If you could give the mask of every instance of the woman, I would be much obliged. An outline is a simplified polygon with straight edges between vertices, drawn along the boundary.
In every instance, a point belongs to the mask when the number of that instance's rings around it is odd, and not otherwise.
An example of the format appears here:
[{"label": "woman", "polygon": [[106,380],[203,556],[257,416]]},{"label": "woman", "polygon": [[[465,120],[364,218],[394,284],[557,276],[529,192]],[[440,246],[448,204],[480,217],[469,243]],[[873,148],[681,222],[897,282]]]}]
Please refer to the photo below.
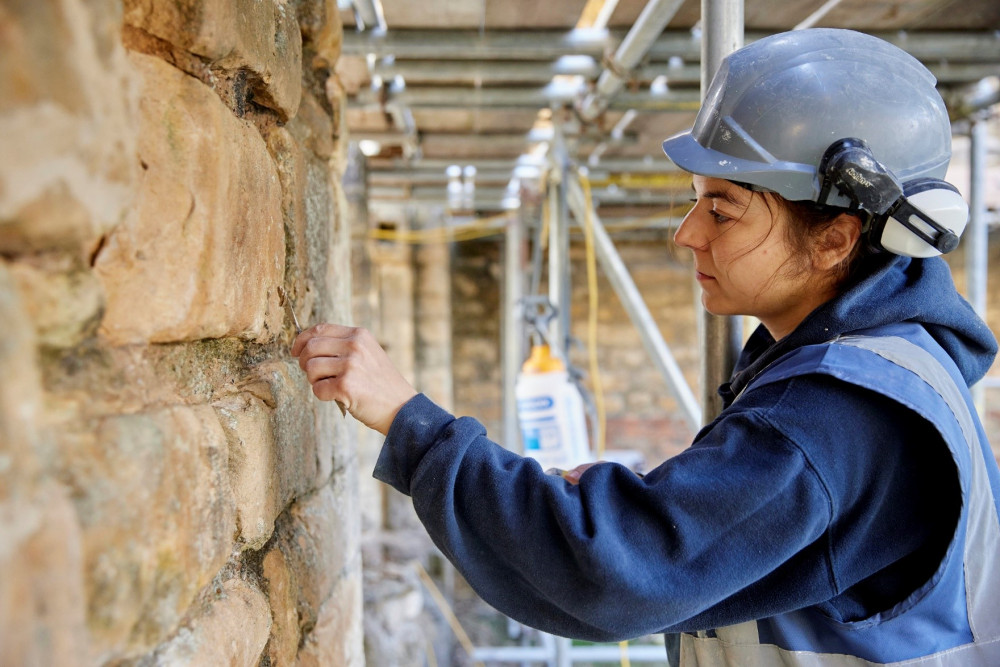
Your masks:
[{"label": "woman", "polygon": [[489,441],[477,421],[453,417],[410,388],[365,331],[324,324],[301,334],[293,349],[320,399],[340,399],[358,419],[387,435],[374,475],[410,496],[434,541],[485,600],[515,619],[555,634],[599,641],[619,640],[661,631],[681,634],[681,664],[906,664],[951,665],[1000,664],[1000,534],[997,505],[1000,477],[967,391],[988,370],[996,352],[996,339],[955,290],[946,264],[935,255],[954,247],[965,218],[949,213],[956,196],[941,179],[950,158],[950,125],[932,76],[905,52],[874,38],[844,30],[806,30],[763,39],[731,55],[715,79],[693,129],[663,143],[668,156],[693,175],[695,205],[676,233],[675,242],[692,251],[704,307],[712,313],[755,315],[761,323],[744,348],[731,382],[720,388],[726,407],[687,450],[640,478],[616,463],[585,465],[563,480]]}]

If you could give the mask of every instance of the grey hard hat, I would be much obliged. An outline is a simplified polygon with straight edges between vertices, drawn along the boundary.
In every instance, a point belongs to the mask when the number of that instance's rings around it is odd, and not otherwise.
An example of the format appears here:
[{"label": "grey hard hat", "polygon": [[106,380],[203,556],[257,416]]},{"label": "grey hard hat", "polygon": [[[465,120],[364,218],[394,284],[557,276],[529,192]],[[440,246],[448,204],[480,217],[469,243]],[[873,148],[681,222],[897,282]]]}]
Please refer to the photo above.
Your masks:
[{"label": "grey hard hat", "polygon": [[[822,185],[816,171],[828,146],[843,138],[860,138],[869,144],[873,155],[901,181],[924,177],[943,178],[951,155],[951,128],[945,105],[935,86],[935,77],[917,60],[893,44],[872,36],[844,29],[807,29],[768,36],[730,54],[715,75],[692,129],[664,141],[664,153],[681,168],[692,173],[745,183],[776,192],[789,200],[817,200]],[[846,206],[850,202],[843,197],[827,202]]]}]

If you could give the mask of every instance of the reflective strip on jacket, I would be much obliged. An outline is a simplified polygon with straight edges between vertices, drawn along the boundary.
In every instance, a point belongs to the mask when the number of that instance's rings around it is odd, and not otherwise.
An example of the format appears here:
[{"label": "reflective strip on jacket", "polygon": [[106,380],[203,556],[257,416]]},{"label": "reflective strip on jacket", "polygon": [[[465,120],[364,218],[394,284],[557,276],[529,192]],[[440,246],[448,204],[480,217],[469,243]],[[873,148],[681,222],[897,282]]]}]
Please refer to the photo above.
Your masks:
[{"label": "reflective strip on jacket", "polygon": [[870,665],[951,666],[1000,665],[1000,523],[996,498],[1000,493],[1000,479],[986,436],[972,406],[971,397],[953,363],[922,328],[914,324],[898,324],[854,336],[843,336],[828,344],[803,347],[775,363],[752,382],[749,388],[806,374],[823,373],[888,396],[930,420],[946,442],[958,469],[963,498],[961,515],[947,553],[932,579],[893,608],[858,622],[838,622],[812,608],[706,632],[686,633],[680,636],[680,664],[684,667],[729,665],[747,667],[775,665],[857,667]]}]

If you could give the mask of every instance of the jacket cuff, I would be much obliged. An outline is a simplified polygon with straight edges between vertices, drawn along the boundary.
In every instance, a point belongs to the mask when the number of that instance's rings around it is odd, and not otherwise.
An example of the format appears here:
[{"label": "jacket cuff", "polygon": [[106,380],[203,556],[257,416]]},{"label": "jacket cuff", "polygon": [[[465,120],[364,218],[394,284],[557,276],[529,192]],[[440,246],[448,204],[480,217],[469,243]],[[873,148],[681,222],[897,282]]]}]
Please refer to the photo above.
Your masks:
[{"label": "jacket cuff", "polygon": [[412,398],[400,409],[390,427],[374,468],[373,477],[409,496],[412,477],[418,465],[426,453],[436,442],[440,434],[451,422],[455,421],[455,417],[437,405],[422,393]]}]

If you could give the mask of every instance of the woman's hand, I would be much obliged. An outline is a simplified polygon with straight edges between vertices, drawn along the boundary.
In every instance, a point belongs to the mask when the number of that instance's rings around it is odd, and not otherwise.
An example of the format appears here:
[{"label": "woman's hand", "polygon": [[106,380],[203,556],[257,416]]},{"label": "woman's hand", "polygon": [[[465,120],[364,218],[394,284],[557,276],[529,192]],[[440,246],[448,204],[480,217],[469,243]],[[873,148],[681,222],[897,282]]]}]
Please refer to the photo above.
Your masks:
[{"label": "woman's hand", "polygon": [[585,471],[591,467],[604,461],[596,461],[582,464],[570,470],[562,472],[561,475],[565,480],[575,485],[579,484],[580,478]]},{"label": "woman's hand", "polygon": [[318,324],[300,333],[294,341],[291,353],[298,358],[300,367],[306,374],[316,396],[322,400],[335,400],[342,404],[354,417],[367,426],[385,435],[400,408],[417,393],[410,383],[400,374],[371,333],[364,329],[332,324]]}]

